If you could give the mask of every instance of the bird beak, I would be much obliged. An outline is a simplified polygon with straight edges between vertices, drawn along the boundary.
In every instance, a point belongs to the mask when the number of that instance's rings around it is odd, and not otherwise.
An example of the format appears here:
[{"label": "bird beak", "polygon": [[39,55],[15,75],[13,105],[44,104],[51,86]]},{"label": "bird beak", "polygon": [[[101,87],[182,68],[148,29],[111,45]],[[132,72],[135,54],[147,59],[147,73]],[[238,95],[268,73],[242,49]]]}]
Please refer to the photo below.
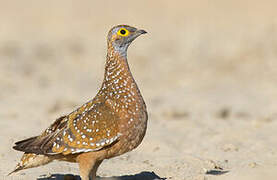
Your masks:
[{"label": "bird beak", "polygon": [[136,34],[142,35],[140,34],[146,34],[147,32],[146,31],[141,29],[142,30],[138,30],[137,29]]},{"label": "bird beak", "polygon": [[139,36],[143,34],[148,33],[144,30],[137,30],[134,32],[133,33],[128,39],[128,42],[132,42],[134,40]]}]

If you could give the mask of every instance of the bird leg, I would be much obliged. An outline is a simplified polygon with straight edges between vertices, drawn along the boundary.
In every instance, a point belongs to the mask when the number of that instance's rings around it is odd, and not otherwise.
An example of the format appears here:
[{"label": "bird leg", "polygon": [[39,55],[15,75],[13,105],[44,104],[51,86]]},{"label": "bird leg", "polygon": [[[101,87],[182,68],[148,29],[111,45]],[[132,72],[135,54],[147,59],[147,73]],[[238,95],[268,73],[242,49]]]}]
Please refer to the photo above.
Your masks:
[{"label": "bird leg", "polygon": [[96,173],[98,168],[102,162],[103,160],[99,161],[96,161],[90,173],[90,176],[91,180],[95,180],[96,178]]},{"label": "bird leg", "polygon": [[96,173],[98,168],[102,162],[102,160],[100,160],[100,161],[95,158],[91,157],[91,156],[89,157],[87,153],[83,153],[85,154],[81,154],[77,157],[77,161],[79,164],[80,175],[82,180],[96,180]]}]

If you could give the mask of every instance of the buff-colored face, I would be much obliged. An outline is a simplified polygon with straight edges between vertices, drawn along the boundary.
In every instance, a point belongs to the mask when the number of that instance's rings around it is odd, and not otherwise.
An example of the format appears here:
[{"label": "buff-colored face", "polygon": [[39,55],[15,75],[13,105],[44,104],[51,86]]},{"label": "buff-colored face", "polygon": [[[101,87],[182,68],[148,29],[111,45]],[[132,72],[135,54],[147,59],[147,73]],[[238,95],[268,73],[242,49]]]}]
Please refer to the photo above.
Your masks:
[{"label": "buff-colored face", "polygon": [[119,25],[114,27],[110,30],[110,31],[108,35],[108,43],[113,46],[114,49],[120,52],[122,52],[126,51],[131,42],[135,39],[142,34],[148,33],[144,30],[138,30],[137,28],[126,25]]}]

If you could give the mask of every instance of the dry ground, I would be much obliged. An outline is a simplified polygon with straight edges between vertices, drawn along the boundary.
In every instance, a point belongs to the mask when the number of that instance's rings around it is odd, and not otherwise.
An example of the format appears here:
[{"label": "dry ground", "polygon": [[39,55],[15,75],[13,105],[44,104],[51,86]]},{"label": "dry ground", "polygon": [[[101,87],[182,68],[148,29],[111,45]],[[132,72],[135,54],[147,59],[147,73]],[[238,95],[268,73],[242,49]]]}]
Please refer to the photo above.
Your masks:
[{"label": "dry ground", "polygon": [[139,180],[161,178],[177,180],[234,180],[276,179],[277,171],[277,23],[276,1],[207,0],[199,1],[178,0],[104,1],[100,2],[91,0],[77,1],[62,0],[58,1],[39,1],[35,0],[23,1],[1,1],[0,6],[0,141],[0,179],[15,180],[46,179],[50,176],[63,180],[64,174],[78,174],[77,164],[63,163],[53,163],[43,167],[23,171],[11,177],[4,176],[14,168],[22,153],[14,151],[11,147],[15,141],[38,134],[56,118],[76,108],[94,96],[102,80],[105,56],[106,32],[114,25],[124,23],[143,28],[149,32],[146,36],[141,37],[135,41],[129,49],[129,64],[148,106],[149,116],[148,132],[142,144],[134,151],[120,157],[104,162],[98,171],[103,180],[113,178],[103,178],[115,176],[121,180],[135,179]]}]

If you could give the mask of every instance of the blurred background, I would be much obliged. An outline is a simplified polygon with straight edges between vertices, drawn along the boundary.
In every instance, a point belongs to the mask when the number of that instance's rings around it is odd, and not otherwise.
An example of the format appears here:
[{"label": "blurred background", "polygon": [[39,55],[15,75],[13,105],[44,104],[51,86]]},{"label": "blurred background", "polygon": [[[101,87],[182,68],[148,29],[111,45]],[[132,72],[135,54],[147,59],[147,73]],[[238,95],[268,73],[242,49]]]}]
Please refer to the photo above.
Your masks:
[{"label": "blurred background", "polygon": [[[103,77],[106,52],[106,35],[110,28],[118,24],[128,24],[145,30],[149,33],[137,39],[130,47],[128,53],[130,67],[147,104],[149,113],[149,128],[143,144],[132,154],[124,156],[126,159],[107,162],[100,171],[100,176],[124,175],[146,171],[153,171],[162,177],[171,177],[175,179],[195,179],[204,177],[209,179],[224,178],[245,178],[264,177],[264,174],[274,174],[269,177],[275,177],[277,161],[276,119],[277,115],[277,15],[275,1],[240,0],[221,0],[183,1],[179,0],[101,1],[88,0],[78,1],[67,0],[55,1],[51,0],[45,1],[30,0],[26,1],[1,1],[0,7],[0,142],[4,144],[0,149],[0,174],[7,174],[15,165],[21,154],[12,150],[12,145],[15,141],[38,134],[56,118],[71,111],[90,99],[96,94]],[[47,166],[48,170],[31,170],[19,175],[22,179],[34,178],[44,173],[54,171],[78,174],[78,168],[68,163],[65,169],[56,164]],[[201,170],[206,167],[207,158],[230,172],[217,176],[209,175]],[[120,164],[129,166],[128,170],[116,169]],[[264,173],[265,169],[270,169],[270,173]],[[253,167],[256,173],[252,173]]]}]

